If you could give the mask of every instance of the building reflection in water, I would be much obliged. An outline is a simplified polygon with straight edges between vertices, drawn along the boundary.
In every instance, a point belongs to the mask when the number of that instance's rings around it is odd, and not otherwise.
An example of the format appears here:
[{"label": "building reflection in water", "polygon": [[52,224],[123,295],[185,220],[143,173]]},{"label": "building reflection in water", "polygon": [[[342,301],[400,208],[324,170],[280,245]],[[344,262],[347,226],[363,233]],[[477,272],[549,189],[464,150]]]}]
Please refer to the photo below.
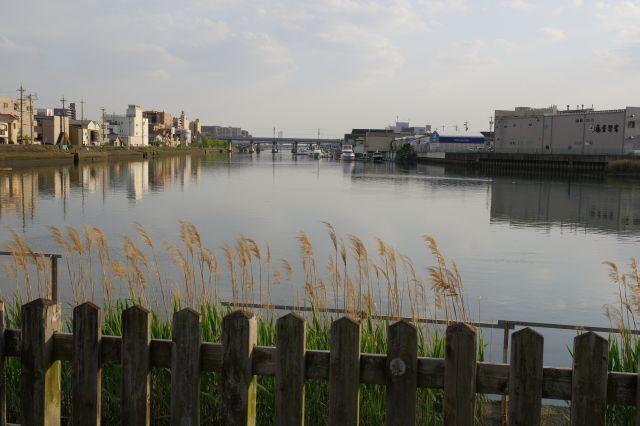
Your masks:
[{"label": "building reflection in water", "polygon": [[201,176],[201,159],[197,157],[183,156],[174,156],[145,161],[138,161],[82,164],[76,167],[70,166],[63,166],[55,168],[37,168],[11,172],[0,172],[0,219],[4,217],[21,218],[26,222],[33,222],[37,214],[38,200],[52,198],[61,201],[62,208],[66,213],[67,203],[72,194],[78,194],[84,200],[85,195],[98,193],[105,197],[108,192],[125,192],[128,199],[134,203],[143,199],[145,194],[152,192],[160,192],[174,185],[184,188],[191,182],[198,183]]},{"label": "building reflection in water", "polygon": [[607,233],[630,234],[636,235],[640,229],[640,186],[622,183],[611,183],[603,181],[540,180],[504,177],[493,178],[491,185],[491,220],[495,222],[508,222],[514,225],[545,228],[557,226]]}]

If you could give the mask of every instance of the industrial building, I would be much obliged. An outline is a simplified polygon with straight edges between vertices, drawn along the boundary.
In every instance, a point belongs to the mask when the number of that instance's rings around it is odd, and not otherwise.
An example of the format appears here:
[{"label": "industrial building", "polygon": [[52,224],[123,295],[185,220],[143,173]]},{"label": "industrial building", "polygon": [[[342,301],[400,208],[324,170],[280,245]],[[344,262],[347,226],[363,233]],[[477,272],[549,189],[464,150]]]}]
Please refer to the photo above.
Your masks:
[{"label": "industrial building", "polygon": [[558,110],[556,106],[546,108],[519,107],[514,110],[495,110],[495,128],[494,151],[502,153],[596,155],[626,155],[640,150],[640,107],[627,107],[623,109],[597,111],[592,108],[579,107],[575,109]]}]

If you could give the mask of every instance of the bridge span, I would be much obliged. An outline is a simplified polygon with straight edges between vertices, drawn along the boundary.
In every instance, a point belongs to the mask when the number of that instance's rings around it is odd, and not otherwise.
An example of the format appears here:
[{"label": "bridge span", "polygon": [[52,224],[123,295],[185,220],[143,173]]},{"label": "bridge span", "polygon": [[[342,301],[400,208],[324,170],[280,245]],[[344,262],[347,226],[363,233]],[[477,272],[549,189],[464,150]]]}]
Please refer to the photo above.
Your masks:
[{"label": "bridge span", "polygon": [[291,145],[291,149],[293,153],[297,152],[299,144],[306,145],[341,146],[344,139],[310,138],[290,138],[268,137],[251,137],[236,137],[218,138],[221,140],[227,141],[229,144],[228,148],[230,149],[232,144],[237,145],[239,150],[244,150],[248,148],[252,151],[254,145],[257,145],[259,151],[259,145],[266,144],[272,144],[272,152],[278,152],[278,145],[282,145],[284,144]]}]

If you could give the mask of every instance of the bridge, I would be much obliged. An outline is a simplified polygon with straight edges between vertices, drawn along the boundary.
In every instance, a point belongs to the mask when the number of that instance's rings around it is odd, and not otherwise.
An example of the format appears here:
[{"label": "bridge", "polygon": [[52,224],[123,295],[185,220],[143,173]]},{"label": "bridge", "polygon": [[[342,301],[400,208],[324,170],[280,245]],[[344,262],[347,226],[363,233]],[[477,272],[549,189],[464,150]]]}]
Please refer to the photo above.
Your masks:
[{"label": "bridge", "polygon": [[219,140],[223,140],[229,142],[228,149],[231,150],[231,144],[238,145],[238,150],[244,150],[248,148],[252,153],[256,144],[258,152],[261,144],[272,144],[272,152],[278,152],[278,145],[288,144],[291,145],[292,153],[297,153],[298,145],[308,145],[339,146],[343,144],[343,139],[299,138],[260,137],[250,136],[252,137],[238,137],[218,138]]}]

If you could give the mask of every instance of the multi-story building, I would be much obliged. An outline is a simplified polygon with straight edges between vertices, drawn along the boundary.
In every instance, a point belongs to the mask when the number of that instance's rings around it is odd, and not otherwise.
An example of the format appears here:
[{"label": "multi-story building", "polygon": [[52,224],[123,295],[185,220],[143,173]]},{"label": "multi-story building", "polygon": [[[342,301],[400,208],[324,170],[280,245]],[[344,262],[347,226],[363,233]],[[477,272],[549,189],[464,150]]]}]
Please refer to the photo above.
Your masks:
[{"label": "multi-story building", "polygon": [[[18,118],[18,122],[16,132],[16,137],[14,143],[19,143],[21,137],[26,144],[32,139],[36,139],[35,130],[35,121],[34,112],[36,108],[34,99],[24,98],[22,100],[8,97],[0,97],[0,114],[5,114],[12,115]],[[22,121],[22,125],[20,128],[20,121]]]},{"label": "multi-story building", "polygon": [[250,137],[249,132],[238,127],[207,126],[201,126],[202,133],[206,134],[215,139],[231,138],[235,138]]},{"label": "multi-story building", "polygon": [[35,129],[36,135],[36,143],[55,145],[65,145],[69,143],[69,127],[70,121],[68,117],[64,116],[42,115],[36,115],[36,125]]},{"label": "multi-story building", "polygon": [[0,114],[0,144],[7,144],[11,143],[13,144],[17,143],[18,139],[18,134],[19,118],[12,114]]},{"label": "multi-story building", "polygon": [[496,152],[519,153],[593,155],[624,155],[640,150],[640,107],[627,107],[623,109],[597,111],[592,108],[578,108],[561,111],[555,106],[547,108],[539,108],[519,107],[514,110],[495,110],[495,127],[494,148]]},{"label": "multi-story building", "polygon": [[91,120],[71,120],[69,126],[69,138],[72,145],[77,146],[97,146],[103,144],[102,137],[102,130],[100,124]]},{"label": "multi-story building", "polygon": [[109,130],[109,134],[114,134],[119,136],[125,146],[147,146],[149,141],[148,118],[144,118],[140,106],[131,104],[128,107],[125,115],[115,115],[117,114],[106,115],[105,118]]},{"label": "multi-story building", "polygon": [[154,130],[170,128],[172,125],[172,116],[169,112],[151,110],[151,111],[143,111],[143,117],[148,119],[150,129]]}]

